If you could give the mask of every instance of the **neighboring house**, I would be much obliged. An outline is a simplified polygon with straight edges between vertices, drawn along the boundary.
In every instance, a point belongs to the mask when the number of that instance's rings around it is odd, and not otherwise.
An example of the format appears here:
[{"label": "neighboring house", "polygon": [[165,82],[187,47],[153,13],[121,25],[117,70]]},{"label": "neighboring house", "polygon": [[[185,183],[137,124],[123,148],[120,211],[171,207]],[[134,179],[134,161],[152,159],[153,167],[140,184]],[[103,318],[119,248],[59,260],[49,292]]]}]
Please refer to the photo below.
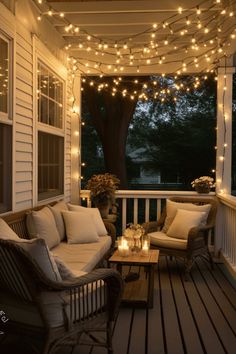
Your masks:
[{"label": "neighboring house", "polygon": [[161,183],[161,176],[159,170],[158,172],[150,169],[146,169],[145,165],[148,161],[148,160],[145,155],[146,149],[144,148],[139,148],[135,150],[133,150],[129,147],[127,147],[127,154],[135,165],[136,165],[136,172],[138,169],[138,177],[134,178],[129,182],[132,184],[141,184],[145,185],[148,184],[157,184]]},{"label": "neighboring house", "polygon": [[66,51],[58,49],[64,47],[64,42],[54,28],[45,20],[40,22],[36,20],[37,12],[31,1],[20,0],[16,2],[4,0],[4,5],[0,2],[0,213],[28,208],[38,204],[61,198],[78,201],[79,185],[79,115],[72,111],[71,94],[72,81],[67,68]]}]

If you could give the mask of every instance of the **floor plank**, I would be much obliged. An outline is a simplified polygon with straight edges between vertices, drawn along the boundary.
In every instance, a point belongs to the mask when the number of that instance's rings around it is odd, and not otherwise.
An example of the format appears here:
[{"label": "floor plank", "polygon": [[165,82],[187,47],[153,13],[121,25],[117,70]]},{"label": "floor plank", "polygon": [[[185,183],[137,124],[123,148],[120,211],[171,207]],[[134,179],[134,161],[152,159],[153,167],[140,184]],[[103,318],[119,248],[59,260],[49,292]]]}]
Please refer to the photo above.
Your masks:
[{"label": "floor plank", "polygon": [[[168,267],[170,272],[170,276],[173,292],[174,299],[179,320],[181,328],[181,331],[184,343],[185,351],[190,354],[199,354],[204,353],[199,336],[197,331],[197,327],[195,323],[195,320],[192,315],[191,308],[190,308],[183,284],[184,281],[181,272],[178,271],[178,267],[174,258],[173,261],[168,261]],[[191,336],[188,334],[191,333]]]}]

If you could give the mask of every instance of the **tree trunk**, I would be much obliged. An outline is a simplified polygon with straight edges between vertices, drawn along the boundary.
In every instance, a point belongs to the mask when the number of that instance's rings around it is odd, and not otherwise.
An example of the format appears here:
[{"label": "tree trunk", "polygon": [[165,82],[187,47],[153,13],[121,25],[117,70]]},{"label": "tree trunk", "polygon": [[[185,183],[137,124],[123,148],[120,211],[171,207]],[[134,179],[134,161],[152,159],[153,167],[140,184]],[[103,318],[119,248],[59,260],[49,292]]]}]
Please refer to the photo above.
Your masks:
[{"label": "tree trunk", "polygon": [[86,101],[90,115],[91,115],[93,124],[100,138],[102,144],[106,171],[115,175],[121,180],[120,189],[127,189],[128,183],[127,183],[126,160],[126,143],[130,121],[132,120],[137,101],[122,97],[118,95],[114,97],[110,93],[105,91],[101,93],[97,92],[95,88],[88,85],[86,85],[84,91],[84,98]]}]

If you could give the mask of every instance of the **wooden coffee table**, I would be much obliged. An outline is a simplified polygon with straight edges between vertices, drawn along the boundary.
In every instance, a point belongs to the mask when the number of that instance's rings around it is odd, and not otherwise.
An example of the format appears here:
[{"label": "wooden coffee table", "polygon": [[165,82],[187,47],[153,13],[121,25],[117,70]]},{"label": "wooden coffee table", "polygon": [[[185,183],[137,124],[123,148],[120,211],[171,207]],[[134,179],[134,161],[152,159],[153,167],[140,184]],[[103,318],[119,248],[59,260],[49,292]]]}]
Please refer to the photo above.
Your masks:
[{"label": "wooden coffee table", "polygon": [[144,307],[153,308],[153,300],[154,278],[154,266],[157,264],[159,256],[159,250],[150,250],[148,256],[144,256],[137,254],[133,254],[129,256],[125,257],[120,256],[117,249],[108,261],[112,264],[116,264],[117,269],[123,276],[123,269],[132,266],[140,267],[140,266],[144,267],[144,271],[140,272],[139,279],[129,282],[125,282],[124,291],[122,299],[122,303],[123,303],[137,307]]}]

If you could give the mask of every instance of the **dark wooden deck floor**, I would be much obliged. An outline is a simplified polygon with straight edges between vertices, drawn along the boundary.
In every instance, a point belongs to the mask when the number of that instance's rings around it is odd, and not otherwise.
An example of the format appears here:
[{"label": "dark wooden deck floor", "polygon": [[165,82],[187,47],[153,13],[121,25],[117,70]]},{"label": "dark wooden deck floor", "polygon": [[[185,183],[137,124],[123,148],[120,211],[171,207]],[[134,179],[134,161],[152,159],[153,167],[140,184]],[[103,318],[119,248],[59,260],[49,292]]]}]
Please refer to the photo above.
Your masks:
[{"label": "dark wooden deck floor", "polygon": [[[236,353],[236,291],[232,285],[225,276],[221,264],[215,264],[215,270],[211,270],[207,262],[199,260],[191,272],[191,280],[187,282],[183,279],[181,262],[162,256],[155,274],[154,308],[149,310],[143,309],[121,308],[116,323],[113,336],[114,354],[187,354],[211,354]],[[73,354],[101,354],[107,352],[102,348],[95,348],[82,347],[75,349]],[[70,353],[64,349],[61,353]]]},{"label": "dark wooden deck floor", "polygon": [[[191,280],[187,282],[183,279],[182,263],[175,259],[171,260],[167,257],[161,256],[155,273],[154,296],[154,308],[149,310],[126,307],[121,307],[115,326],[113,338],[114,354],[221,354],[225,353],[232,354],[236,353],[236,290],[224,274],[222,264],[216,264],[212,272],[208,263],[202,260],[198,260],[191,273]],[[73,354],[106,354],[106,349],[99,347],[78,346],[74,349]],[[61,354],[71,354],[71,348],[63,347],[56,353]],[[3,354],[13,354],[19,351],[6,350]],[[0,354],[3,348],[0,344]]]}]

